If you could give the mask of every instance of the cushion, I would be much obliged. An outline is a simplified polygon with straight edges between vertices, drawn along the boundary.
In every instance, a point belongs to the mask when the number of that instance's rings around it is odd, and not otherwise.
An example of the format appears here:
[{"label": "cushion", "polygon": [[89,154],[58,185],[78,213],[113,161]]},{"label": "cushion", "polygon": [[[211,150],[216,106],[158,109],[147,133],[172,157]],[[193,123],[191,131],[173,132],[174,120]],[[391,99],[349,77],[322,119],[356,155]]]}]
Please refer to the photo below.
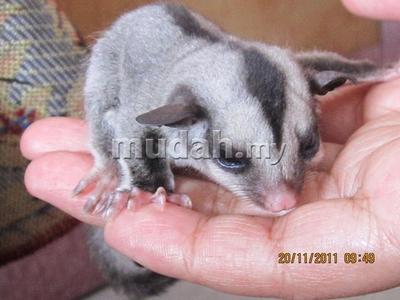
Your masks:
[{"label": "cushion", "polygon": [[53,3],[43,0],[8,0],[0,2],[0,242],[0,265],[33,251],[70,229],[77,222],[57,209],[30,196],[25,190],[23,183],[23,176],[27,163],[19,151],[19,140],[22,132],[34,121],[49,116],[79,116],[81,112],[82,61],[85,55],[85,50],[71,25]]}]

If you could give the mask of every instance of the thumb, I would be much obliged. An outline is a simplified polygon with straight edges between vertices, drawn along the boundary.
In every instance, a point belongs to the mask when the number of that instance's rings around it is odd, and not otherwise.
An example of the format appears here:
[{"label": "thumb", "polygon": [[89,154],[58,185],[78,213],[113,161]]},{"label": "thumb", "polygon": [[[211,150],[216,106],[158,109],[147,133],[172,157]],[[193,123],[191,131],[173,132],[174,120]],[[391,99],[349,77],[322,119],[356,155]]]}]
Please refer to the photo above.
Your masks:
[{"label": "thumb", "polygon": [[391,20],[400,20],[400,2],[397,0],[341,0],[346,7],[346,8],[355,14],[362,16],[373,18]]}]

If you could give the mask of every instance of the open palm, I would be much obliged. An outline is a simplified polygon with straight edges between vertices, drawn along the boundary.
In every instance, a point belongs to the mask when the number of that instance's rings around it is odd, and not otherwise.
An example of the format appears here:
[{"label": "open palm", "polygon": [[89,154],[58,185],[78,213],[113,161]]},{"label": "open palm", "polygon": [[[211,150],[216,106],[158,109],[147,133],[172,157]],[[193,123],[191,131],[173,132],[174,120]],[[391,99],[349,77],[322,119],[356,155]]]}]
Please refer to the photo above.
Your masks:
[{"label": "open palm", "polygon": [[[58,207],[85,222],[105,227],[106,240],[113,246],[143,265],[159,273],[191,281],[231,293],[258,296],[271,296],[305,298],[311,293],[316,297],[334,297],[357,294],[388,288],[400,284],[400,135],[400,103],[396,103],[400,93],[400,80],[371,87],[367,86],[346,88],[325,98],[322,106],[321,127],[327,155],[318,169],[308,175],[303,194],[304,204],[288,215],[274,219],[244,214],[260,215],[262,210],[234,198],[231,194],[209,182],[182,178],[178,179],[178,191],[189,194],[194,202],[194,211],[168,204],[163,212],[154,205],[145,206],[136,211],[125,210],[114,219],[105,224],[103,219],[83,214],[84,197],[71,199],[71,190],[91,166],[92,161],[86,147],[86,126],[81,120],[54,118],[38,121],[26,131],[21,142],[22,153],[32,161],[27,170],[25,180],[30,193]],[[329,264],[279,263],[278,258],[280,252],[297,253],[338,253],[338,262]],[[375,263],[345,264],[343,257],[346,252],[361,254],[375,253]]]}]

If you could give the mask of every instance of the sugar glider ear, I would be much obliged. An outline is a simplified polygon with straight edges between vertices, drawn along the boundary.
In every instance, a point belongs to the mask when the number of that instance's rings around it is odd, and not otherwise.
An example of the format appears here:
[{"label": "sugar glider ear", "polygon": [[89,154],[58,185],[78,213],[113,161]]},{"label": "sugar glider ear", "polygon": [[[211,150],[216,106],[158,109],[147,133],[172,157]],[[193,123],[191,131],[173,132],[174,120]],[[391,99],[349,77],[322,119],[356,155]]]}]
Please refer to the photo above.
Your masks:
[{"label": "sugar glider ear", "polygon": [[376,66],[375,64],[365,60],[353,60],[347,59],[337,54],[329,52],[321,52],[315,51],[313,52],[305,52],[297,54],[296,57],[303,69],[309,82],[311,92],[316,95],[323,95],[349,82],[352,83],[369,82],[385,80],[384,78],[385,70]]},{"label": "sugar glider ear", "polygon": [[189,126],[195,123],[200,119],[205,117],[204,111],[197,103],[197,98],[187,86],[178,86],[174,91],[169,98],[168,104],[162,106],[140,115],[136,117],[136,121],[142,125],[178,127],[185,126]]},{"label": "sugar glider ear", "polygon": [[196,105],[188,104],[167,104],[138,116],[136,119],[137,122],[144,125],[161,126],[165,125],[166,126],[174,127],[183,126],[188,126],[196,122],[199,117],[200,110]]}]

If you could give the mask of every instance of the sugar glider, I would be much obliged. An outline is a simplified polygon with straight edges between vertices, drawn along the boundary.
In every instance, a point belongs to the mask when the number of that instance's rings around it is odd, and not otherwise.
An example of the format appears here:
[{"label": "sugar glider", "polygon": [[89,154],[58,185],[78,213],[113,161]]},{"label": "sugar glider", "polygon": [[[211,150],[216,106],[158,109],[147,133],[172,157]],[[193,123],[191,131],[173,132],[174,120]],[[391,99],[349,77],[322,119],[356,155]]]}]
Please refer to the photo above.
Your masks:
[{"label": "sugar glider", "polygon": [[[281,215],[296,207],[296,195],[301,189],[306,167],[321,148],[315,95],[323,95],[348,82],[359,82],[382,78],[383,71],[370,62],[349,60],[336,54],[323,52],[294,53],[278,46],[240,39],[225,32],[201,16],[178,4],[160,3],[139,8],[120,17],[94,45],[86,73],[85,94],[85,109],[90,131],[90,144],[95,163],[92,171],[76,186],[75,194],[79,194],[91,184],[95,184],[94,192],[89,195],[85,208],[87,212],[108,216],[135,201],[135,196],[142,191],[155,193],[152,199],[162,204],[167,200],[190,207],[190,199],[184,195],[174,195],[174,177],[171,167],[190,167],[229,190],[243,201],[250,201],[274,215]],[[133,299],[140,299],[160,293],[176,280],[151,272],[106,246],[101,229],[93,229],[90,238],[92,252],[112,285]],[[214,130],[221,130],[223,136],[233,142],[229,158],[224,147],[209,147],[211,158],[174,159],[167,148],[166,156],[132,158],[116,157],[112,153],[113,141],[121,139],[140,139],[131,149],[137,154],[143,154],[146,140],[158,141],[164,138],[171,139],[176,137],[185,129],[190,139],[199,138],[209,141]],[[272,146],[272,156],[277,156],[285,146],[280,162],[272,165],[268,159],[259,159],[243,154],[248,143],[265,143],[267,140]]]}]

